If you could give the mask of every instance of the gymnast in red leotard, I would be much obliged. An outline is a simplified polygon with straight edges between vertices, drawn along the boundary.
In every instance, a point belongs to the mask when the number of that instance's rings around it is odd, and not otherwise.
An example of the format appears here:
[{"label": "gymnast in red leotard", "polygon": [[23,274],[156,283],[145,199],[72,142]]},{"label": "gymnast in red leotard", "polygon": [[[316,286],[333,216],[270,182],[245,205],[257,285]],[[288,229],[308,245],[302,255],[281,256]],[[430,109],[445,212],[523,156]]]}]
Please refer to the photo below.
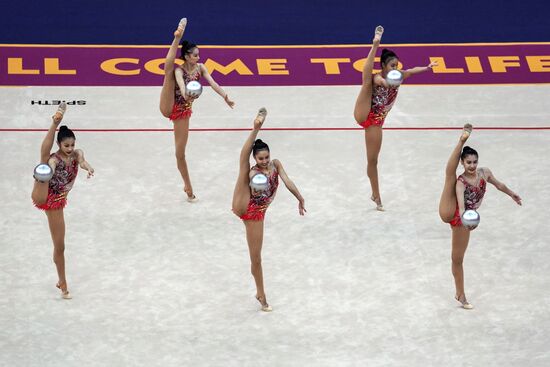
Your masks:
[{"label": "gymnast in red leotard", "polygon": [[54,248],[53,257],[58,276],[56,287],[61,290],[61,296],[66,299],[70,299],[65,272],[65,259],[64,255],[65,243],[65,230],[64,209],[67,203],[67,197],[77,176],[79,166],[88,172],[88,178],[93,176],[94,170],[89,163],[85,160],[83,151],[75,148],[75,135],[66,125],[61,126],[57,135],[57,144],[59,149],[55,152],[51,153],[56,130],[62,120],[67,106],[63,101],[52,118],[52,123],[42,143],[40,163],[49,165],[54,175],[47,181],[40,181],[36,176],[31,197],[35,206],[44,211],[47,217]]},{"label": "gymnast in red leotard", "polygon": [[[399,87],[390,86],[386,81],[386,77],[389,72],[398,68],[399,59],[393,51],[387,49],[383,50],[380,58],[381,72],[373,75],[375,55],[380,43],[384,30],[382,26],[378,26],[375,31],[372,48],[370,50],[366,59],[362,74],[362,86],[355,105],[354,116],[357,123],[364,128],[367,157],[367,174],[369,178],[372,191],[371,200],[375,202],[377,211],[384,211],[381,199],[379,187],[377,164],[382,142],[382,127],[386,117],[393,106],[397,97]],[[401,71],[405,80],[412,75],[418,74],[432,69],[438,63],[432,62],[424,67],[416,67]]]},{"label": "gymnast in red leotard", "polygon": [[[267,166],[267,174],[266,176],[268,180],[267,189],[263,190],[256,190],[251,187],[251,194],[246,213],[240,217],[243,220],[247,220],[260,221],[264,220],[266,210],[274,199],[279,182],[278,178],[279,178],[277,167],[275,165],[275,161],[271,161]],[[263,172],[257,164],[250,169],[250,178],[258,174]],[[254,144],[253,150],[259,151],[262,146],[268,147],[261,139],[257,139]]]},{"label": "gymnast in red leotard", "polygon": [[[497,189],[510,196],[518,205],[522,204],[520,196],[513,192],[503,183],[497,180],[489,168],[478,168],[478,152],[468,146],[462,147],[471,134],[472,125],[466,124],[458,143],[455,147],[447,163],[444,188],[442,193],[439,208],[439,213],[442,220],[446,223],[450,223],[452,232],[452,272],[455,283],[455,299],[460,302],[463,308],[468,309],[474,308],[465,297],[463,262],[464,256],[469,242],[470,232],[477,226],[463,226],[461,219],[463,213],[468,209],[477,210],[480,206],[486,190],[487,183],[494,185]],[[464,166],[464,171],[457,179],[456,172],[459,162]]]},{"label": "gymnast in red leotard", "polygon": [[[464,207],[462,213],[467,210],[477,210],[480,206],[486,191],[486,180],[484,176],[485,172],[483,168],[480,168],[478,172],[479,179],[475,184],[470,184],[462,173],[457,179],[457,186],[459,181],[464,187]],[[458,200],[453,220],[450,222],[451,226],[462,226],[461,215]],[[464,147],[463,154],[468,153],[470,149],[474,152],[474,150],[468,147]]]},{"label": "gymnast in red leotard", "polygon": [[[299,214],[304,215],[306,211],[303,198],[295,185],[287,175],[280,161],[276,159],[271,160],[269,148],[262,140],[256,138],[266,117],[267,111],[262,107],[254,121],[254,126],[241,151],[239,173],[233,196],[233,212],[242,219],[245,226],[251,264],[251,270],[256,286],[256,299],[260,302],[262,311],[272,311],[267,301],[264,289],[261,251],[263,243],[264,221],[265,213],[274,198],[280,177],[289,191],[295,196],[298,201]],[[254,190],[250,186],[251,178],[261,173],[267,177],[267,188],[263,191]],[[250,168],[250,156],[251,152],[257,164]]]},{"label": "gymnast in red leotard", "polygon": [[233,108],[234,102],[229,99],[228,95],[214,80],[204,65],[199,62],[199,48],[194,44],[183,40],[181,44],[181,57],[184,65],[176,66],[175,61],[179,43],[182,38],[188,19],[182,18],[174,34],[174,39],[167,54],[164,69],[164,79],[160,99],[160,109],[162,114],[172,120],[174,129],[175,151],[178,169],[184,182],[184,192],[186,193],[188,202],[194,202],[198,200],[193,191],[186,161],[185,154],[189,131],[189,122],[192,112],[192,105],[195,98],[187,94],[186,85],[191,81],[198,81],[201,77],[205,79],[215,92],[221,96],[229,107]]},{"label": "gymnast in red leotard", "polygon": [[172,111],[169,117],[171,121],[176,121],[182,119],[190,118],[192,114],[192,105],[195,98],[185,95],[185,86],[192,81],[200,81],[201,75],[198,69],[190,73],[184,68],[178,65],[174,72],[176,76],[176,83],[174,95],[174,103]]}]

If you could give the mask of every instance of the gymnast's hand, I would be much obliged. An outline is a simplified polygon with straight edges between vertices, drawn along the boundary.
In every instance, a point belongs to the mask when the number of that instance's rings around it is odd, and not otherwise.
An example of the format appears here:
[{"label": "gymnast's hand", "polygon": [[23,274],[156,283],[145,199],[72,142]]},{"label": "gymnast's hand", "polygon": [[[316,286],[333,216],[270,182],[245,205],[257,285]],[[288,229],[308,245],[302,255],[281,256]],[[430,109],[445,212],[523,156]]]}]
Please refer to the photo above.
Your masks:
[{"label": "gymnast's hand", "polygon": [[192,103],[194,100],[198,98],[198,96],[194,96],[187,93],[187,92],[186,90],[184,97],[185,101],[188,102]]},{"label": "gymnast's hand", "polygon": [[521,206],[522,205],[522,201],[521,197],[517,194],[513,192],[510,195],[515,202],[519,205]]},{"label": "gymnast's hand", "polygon": [[235,104],[235,102],[229,99],[228,94],[226,94],[224,98],[224,100],[230,108],[233,108]]},{"label": "gymnast's hand", "polygon": [[438,62],[436,61],[432,61],[427,67],[427,68],[432,69],[433,69],[434,66],[438,66]]},{"label": "gymnast's hand", "polygon": [[302,217],[308,211],[305,208],[305,202],[303,198],[299,201],[298,207],[299,211],[299,213]]}]

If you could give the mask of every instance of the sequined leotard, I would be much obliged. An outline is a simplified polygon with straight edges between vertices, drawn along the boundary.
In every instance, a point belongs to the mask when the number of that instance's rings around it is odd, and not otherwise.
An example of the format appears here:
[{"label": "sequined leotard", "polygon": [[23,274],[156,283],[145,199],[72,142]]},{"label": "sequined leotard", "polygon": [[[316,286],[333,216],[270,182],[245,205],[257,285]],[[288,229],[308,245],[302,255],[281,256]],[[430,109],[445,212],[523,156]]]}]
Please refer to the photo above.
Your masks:
[{"label": "sequined leotard", "polygon": [[[464,194],[464,198],[465,210],[477,210],[480,206],[486,191],[486,181],[483,174],[483,170],[481,168],[477,173],[480,177],[478,186],[472,185],[466,181],[462,174],[456,179],[464,184],[465,188]],[[461,226],[462,224],[460,217],[458,202],[453,220],[450,222],[451,226]]]},{"label": "sequined leotard", "polygon": [[380,85],[375,85],[373,80],[373,91],[372,96],[371,109],[365,121],[359,124],[360,126],[367,128],[372,125],[383,126],[386,117],[393,106],[397,97],[399,87],[387,87]]},{"label": "sequined leotard", "polygon": [[39,205],[35,204],[36,207],[43,210],[50,210],[61,209],[65,207],[67,203],[66,199],[69,192],[72,188],[78,172],[78,162],[75,155],[71,156],[68,164],[56,153],[54,153],[49,156],[57,161],[54,173],[49,182],[47,201],[43,204]]},{"label": "sequined leotard", "polygon": [[[175,95],[174,104],[172,112],[170,116],[170,120],[174,121],[178,119],[182,119],[191,116],[192,112],[192,106],[193,100],[186,101],[181,91],[177,82],[175,84]],[[183,77],[185,85],[192,81],[199,81],[201,74],[199,64],[196,68],[190,75],[183,67],[180,67],[183,72]]]},{"label": "sequined leotard", "polygon": [[[268,188],[264,191],[257,191],[251,188],[251,196],[246,213],[240,219],[259,221],[264,220],[266,210],[274,198],[278,185],[278,172],[273,162],[269,162],[268,168],[270,172],[268,176]],[[261,173],[258,167],[254,166],[250,170],[259,173]]]}]

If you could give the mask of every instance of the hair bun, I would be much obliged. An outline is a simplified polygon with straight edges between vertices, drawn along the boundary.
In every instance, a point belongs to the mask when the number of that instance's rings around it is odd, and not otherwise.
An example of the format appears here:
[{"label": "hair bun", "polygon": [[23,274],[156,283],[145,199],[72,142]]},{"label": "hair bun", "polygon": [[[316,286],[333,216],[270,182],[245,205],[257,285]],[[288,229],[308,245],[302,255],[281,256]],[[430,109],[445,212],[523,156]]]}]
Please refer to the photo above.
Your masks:
[{"label": "hair bun", "polygon": [[74,132],[65,125],[61,125],[57,134],[57,139],[58,143],[61,143],[64,139],[69,138],[75,138]]},{"label": "hair bun", "polygon": [[398,58],[397,54],[393,51],[388,49],[383,49],[380,57],[380,61],[383,67],[390,59],[396,58],[397,60]]},{"label": "hair bun", "polygon": [[478,152],[474,149],[468,146],[464,146],[461,153],[461,159],[463,159],[467,156],[470,155],[474,155],[477,157],[479,157]]},{"label": "hair bun", "polygon": [[254,157],[256,156],[257,152],[264,150],[267,150],[269,153],[269,146],[264,142],[260,139],[256,139],[253,144],[252,149]]},{"label": "hair bun", "polygon": [[185,60],[185,55],[190,53],[190,51],[196,47],[197,47],[197,45],[186,40],[182,40],[181,43],[181,56],[180,56],[182,60]]}]

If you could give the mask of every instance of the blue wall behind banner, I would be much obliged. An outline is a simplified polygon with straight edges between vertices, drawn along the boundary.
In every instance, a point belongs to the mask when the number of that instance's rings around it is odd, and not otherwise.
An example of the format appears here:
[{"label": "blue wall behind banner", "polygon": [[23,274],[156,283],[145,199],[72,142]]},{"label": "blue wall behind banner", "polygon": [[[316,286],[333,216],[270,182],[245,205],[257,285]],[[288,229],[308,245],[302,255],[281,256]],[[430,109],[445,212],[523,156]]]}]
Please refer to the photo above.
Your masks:
[{"label": "blue wall behind banner", "polygon": [[161,45],[170,43],[172,33],[181,17],[186,16],[190,22],[186,37],[199,44],[215,45],[344,44],[371,43],[374,26],[381,23],[386,28],[383,43],[519,42],[550,42],[550,1],[536,0],[435,1],[371,0],[262,0],[252,1],[246,0],[144,1],[99,0],[51,1],[4,1],[0,15],[0,43],[51,44],[112,44]]}]

